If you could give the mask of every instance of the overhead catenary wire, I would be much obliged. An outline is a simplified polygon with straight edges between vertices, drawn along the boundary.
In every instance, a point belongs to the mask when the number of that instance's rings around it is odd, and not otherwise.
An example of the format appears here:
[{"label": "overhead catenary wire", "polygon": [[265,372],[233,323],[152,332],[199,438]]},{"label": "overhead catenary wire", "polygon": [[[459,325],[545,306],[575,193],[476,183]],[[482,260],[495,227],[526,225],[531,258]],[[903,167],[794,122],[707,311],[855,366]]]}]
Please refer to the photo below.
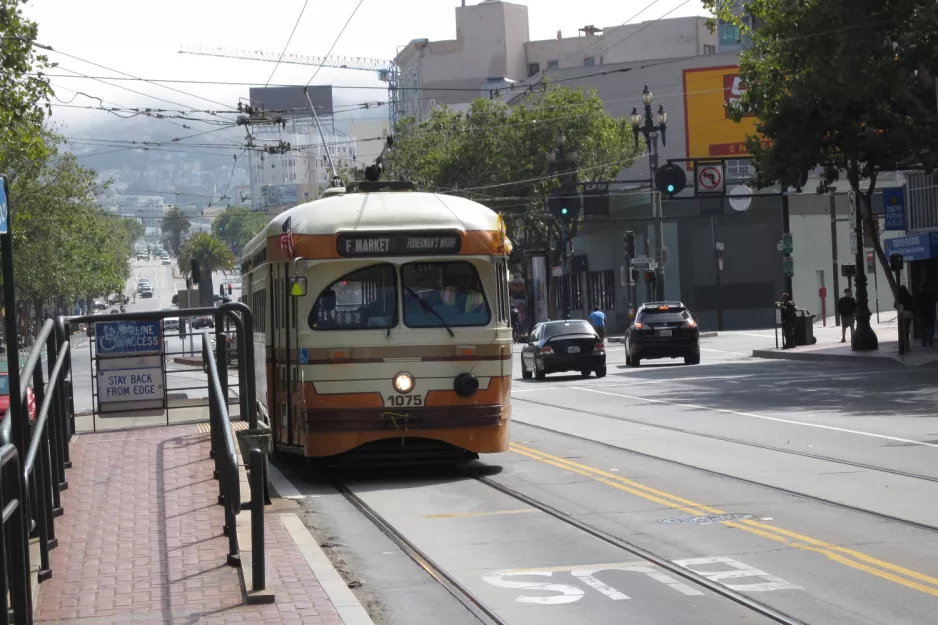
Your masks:
[{"label": "overhead catenary wire", "polygon": [[292,40],[308,4],[309,0],[304,0],[304,3],[291,31],[286,43],[265,85],[265,87],[269,86],[270,82],[279,66]]},{"label": "overhead catenary wire", "polygon": [[[333,42],[328,52],[326,53],[325,58],[328,58],[331,54],[339,40],[365,0],[359,0],[359,1],[355,8],[345,23],[337,36]],[[316,69],[312,76],[306,84],[305,87],[309,86],[318,74],[322,67],[320,64]]]}]

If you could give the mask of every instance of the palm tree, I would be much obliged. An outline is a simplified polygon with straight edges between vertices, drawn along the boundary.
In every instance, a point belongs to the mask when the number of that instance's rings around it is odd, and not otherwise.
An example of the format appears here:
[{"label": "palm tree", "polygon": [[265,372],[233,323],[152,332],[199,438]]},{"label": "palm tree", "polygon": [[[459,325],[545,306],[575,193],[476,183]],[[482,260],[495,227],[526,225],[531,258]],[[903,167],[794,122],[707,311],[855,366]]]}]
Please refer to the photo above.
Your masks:
[{"label": "palm tree", "polygon": [[183,235],[189,231],[191,224],[189,220],[181,210],[177,207],[171,207],[165,213],[161,221],[160,226],[164,236],[168,236],[170,245],[174,253],[179,254],[181,249],[181,243]]},{"label": "palm tree", "polygon": [[201,232],[193,235],[187,240],[180,250],[178,258],[178,265],[180,272],[188,277],[191,272],[191,262],[194,258],[199,264],[200,268],[199,284],[201,293],[207,293],[202,305],[211,305],[211,299],[214,293],[212,281],[212,271],[229,271],[233,269],[236,261],[235,256],[226,244],[217,237],[212,234]]}]

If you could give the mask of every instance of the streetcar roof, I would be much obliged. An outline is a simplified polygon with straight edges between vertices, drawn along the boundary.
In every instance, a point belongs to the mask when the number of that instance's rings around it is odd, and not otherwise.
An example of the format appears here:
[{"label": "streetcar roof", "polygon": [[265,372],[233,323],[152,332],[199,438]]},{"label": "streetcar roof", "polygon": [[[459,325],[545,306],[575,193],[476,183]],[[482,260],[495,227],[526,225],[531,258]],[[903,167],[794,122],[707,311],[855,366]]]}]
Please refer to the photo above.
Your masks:
[{"label": "streetcar roof", "polygon": [[484,205],[461,197],[431,193],[393,192],[350,193],[322,198],[296,206],[277,215],[244,249],[245,255],[252,253],[266,243],[267,238],[282,236],[284,222],[290,218],[290,229],[294,235],[335,235],[342,232],[381,232],[422,230],[495,231],[499,229],[499,215]]}]

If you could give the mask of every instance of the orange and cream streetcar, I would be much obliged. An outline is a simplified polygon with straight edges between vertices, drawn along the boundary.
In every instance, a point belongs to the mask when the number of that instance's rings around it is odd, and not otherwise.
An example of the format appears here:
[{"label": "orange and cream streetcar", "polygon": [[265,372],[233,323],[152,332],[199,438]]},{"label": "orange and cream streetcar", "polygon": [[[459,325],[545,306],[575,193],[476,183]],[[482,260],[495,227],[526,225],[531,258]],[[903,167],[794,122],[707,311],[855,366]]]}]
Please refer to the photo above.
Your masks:
[{"label": "orange and cream streetcar", "polygon": [[319,199],[282,212],[243,249],[242,263],[244,300],[255,314],[254,344],[258,362],[257,394],[268,413],[276,450],[320,459],[354,451],[396,456],[403,453],[462,458],[508,450],[512,348],[507,256],[511,248],[501,216],[481,204],[460,197],[416,192],[408,182],[362,182],[357,189],[331,188]]}]

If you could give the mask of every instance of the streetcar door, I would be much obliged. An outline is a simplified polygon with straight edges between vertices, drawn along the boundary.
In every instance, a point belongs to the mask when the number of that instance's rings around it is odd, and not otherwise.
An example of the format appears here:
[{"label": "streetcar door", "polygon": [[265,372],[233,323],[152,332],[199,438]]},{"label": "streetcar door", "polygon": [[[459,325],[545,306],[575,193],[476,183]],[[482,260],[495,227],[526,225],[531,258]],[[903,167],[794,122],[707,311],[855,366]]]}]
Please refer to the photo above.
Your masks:
[{"label": "streetcar door", "polygon": [[272,372],[276,381],[271,386],[275,395],[270,400],[272,417],[275,421],[276,442],[287,444],[291,443],[289,416],[289,385],[287,371],[289,359],[289,350],[287,342],[285,297],[286,293],[286,263],[271,263],[271,295],[270,308],[271,314]]}]

